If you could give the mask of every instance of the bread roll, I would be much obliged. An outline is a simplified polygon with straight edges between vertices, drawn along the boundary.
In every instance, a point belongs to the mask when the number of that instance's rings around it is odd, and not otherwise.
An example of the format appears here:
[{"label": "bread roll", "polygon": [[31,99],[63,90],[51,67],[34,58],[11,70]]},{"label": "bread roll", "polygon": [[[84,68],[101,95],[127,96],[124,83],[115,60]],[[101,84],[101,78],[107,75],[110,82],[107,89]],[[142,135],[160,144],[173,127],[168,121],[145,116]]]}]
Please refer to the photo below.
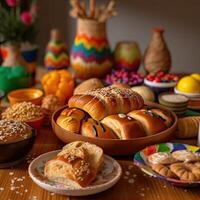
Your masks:
[{"label": "bread roll", "polygon": [[106,125],[110,128],[117,134],[120,139],[131,139],[146,136],[145,132],[142,126],[139,122],[128,116],[124,114],[115,114],[117,115],[112,115],[108,116],[101,121],[102,123]]},{"label": "bread roll", "polygon": [[75,108],[67,108],[63,110],[60,115],[57,119],[56,123],[61,127],[67,131],[75,133],[79,133],[81,125],[81,121],[85,118],[86,115],[85,112],[79,109]]},{"label": "bread roll", "polygon": [[105,88],[98,89],[96,90],[90,91],[83,95],[75,95],[71,97],[68,103],[69,107],[74,107],[79,108],[87,112],[94,119],[98,121],[110,115],[120,113],[126,113],[132,110],[143,108],[144,102],[142,98],[139,94],[135,92],[130,89],[122,88],[109,87],[105,87]]},{"label": "bread roll", "polygon": [[89,120],[83,122],[82,125],[81,130],[81,134],[84,136],[91,137],[96,138],[94,137],[109,139],[119,139],[115,133],[108,127],[100,122],[97,121],[91,118],[87,119]]},{"label": "bread roll", "polygon": [[103,83],[98,79],[96,78],[92,78],[90,79],[89,79],[85,81],[84,81],[75,88],[74,93],[75,94],[83,94],[89,91],[95,89],[102,88],[104,87]]},{"label": "bread roll", "polygon": [[195,116],[197,117],[189,117],[179,118],[178,121],[178,130],[176,132],[176,137],[179,138],[192,138],[197,137],[199,128],[200,120],[200,116]]},{"label": "bread roll", "polygon": [[72,184],[77,187],[78,186],[84,187],[90,185],[91,183],[95,178],[99,168],[103,161],[103,153],[102,149],[92,144],[84,142],[80,142],[78,141],[71,145],[70,144],[65,146],[61,152],[54,158],[46,163],[45,166],[44,170],[44,174],[49,180],[54,181],[61,183],[68,184]]},{"label": "bread roll", "polygon": [[164,118],[164,121],[168,128],[169,127],[170,127],[173,122],[173,117],[170,111],[166,110],[158,109],[154,108],[156,109],[151,109],[151,111],[155,114],[159,115],[163,120]]},{"label": "bread roll", "polygon": [[152,135],[160,132],[165,130],[167,127],[163,119],[162,119],[156,114],[155,114],[150,110],[140,109],[142,110],[137,110],[129,112],[128,115],[129,116],[139,121],[143,126],[147,135]]}]

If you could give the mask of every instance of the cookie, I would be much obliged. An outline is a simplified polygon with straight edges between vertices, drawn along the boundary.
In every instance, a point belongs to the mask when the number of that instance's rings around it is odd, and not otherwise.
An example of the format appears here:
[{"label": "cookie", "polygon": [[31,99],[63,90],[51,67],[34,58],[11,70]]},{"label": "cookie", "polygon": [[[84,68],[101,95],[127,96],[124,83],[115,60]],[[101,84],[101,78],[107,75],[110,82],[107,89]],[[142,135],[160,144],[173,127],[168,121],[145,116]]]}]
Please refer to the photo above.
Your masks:
[{"label": "cookie", "polygon": [[154,171],[160,175],[166,177],[172,178],[176,178],[178,176],[174,175],[176,174],[172,172],[169,167],[162,164],[152,164],[151,166]]},{"label": "cookie", "polygon": [[171,172],[172,172],[177,176],[181,179],[179,180],[189,181],[193,182],[196,181],[200,181],[200,177],[199,168],[194,165],[196,164],[186,163],[173,163],[175,164],[171,164],[169,168],[170,168]]},{"label": "cookie", "polygon": [[149,157],[148,155],[148,160],[150,164],[171,164],[176,162],[177,160],[174,158],[173,158],[171,154],[166,152],[158,152],[153,154],[152,153]]},{"label": "cookie", "polygon": [[200,161],[200,155],[196,153],[191,152],[186,150],[180,150],[173,152],[172,155],[173,158],[179,161],[186,162],[193,162]]}]

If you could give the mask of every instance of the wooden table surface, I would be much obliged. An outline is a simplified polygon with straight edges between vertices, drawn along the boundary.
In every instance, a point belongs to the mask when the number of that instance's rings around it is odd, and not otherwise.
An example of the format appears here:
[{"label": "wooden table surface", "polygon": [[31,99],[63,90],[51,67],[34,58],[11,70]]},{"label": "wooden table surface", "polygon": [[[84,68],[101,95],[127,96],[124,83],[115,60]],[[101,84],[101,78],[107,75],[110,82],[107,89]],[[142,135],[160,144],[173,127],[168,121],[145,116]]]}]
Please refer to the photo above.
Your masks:
[{"label": "wooden table surface", "polygon": [[[134,166],[132,160],[133,156],[127,157],[115,157],[119,162],[123,169],[123,174],[120,180],[115,186],[108,190],[104,192],[95,195],[84,197],[68,197],[49,192],[41,188],[34,183],[29,176],[27,171],[30,161],[41,154],[54,150],[62,148],[63,144],[56,138],[51,129],[50,124],[49,127],[45,127],[41,129],[38,133],[35,143],[31,152],[27,156],[26,160],[20,164],[12,168],[6,169],[0,169],[0,200],[68,200],[66,199],[75,200],[103,200],[101,199],[108,200],[112,199],[121,200],[166,200],[200,200],[200,188],[183,188],[175,187],[167,183],[157,180],[146,175],[141,172],[138,168]],[[193,141],[186,140],[185,143],[194,143],[194,139]]]}]

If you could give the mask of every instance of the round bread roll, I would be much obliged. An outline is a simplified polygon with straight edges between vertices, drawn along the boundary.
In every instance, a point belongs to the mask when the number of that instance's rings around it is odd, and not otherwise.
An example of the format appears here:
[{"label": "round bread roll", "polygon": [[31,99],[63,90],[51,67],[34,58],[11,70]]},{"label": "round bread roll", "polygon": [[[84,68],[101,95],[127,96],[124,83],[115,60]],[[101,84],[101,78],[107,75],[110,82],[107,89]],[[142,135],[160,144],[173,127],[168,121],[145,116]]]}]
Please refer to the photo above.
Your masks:
[{"label": "round bread roll", "polygon": [[116,133],[120,139],[131,139],[135,138],[142,137],[146,136],[145,132],[142,126],[139,122],[128,116],[124,114],[117,114],[115,115],[111,115],[107,117],[104,118],[101,122],[106,125]]},{"label": "round bread roll", "polygon": [[111,85],[111,87],[124,88],[129,88],[131,87],[127,84],[121,83],[115,83]]},{"label": "round bread roll", "polygon": [[108,127],[100,122],[97,121],[91,118],[87,119],[88,120],[83,121],[81,129],[81,133],[83,136],[92,137],[96,137],[108,139],[119,139],[115,133]]},{"label": "round bread roll", "polygon": [[128,115],[129,116],[140,122],[145,130],[146,134],[148,135],[152,135],[160,132],[165,130],[167,127],[163,119],[162,119],[156,114],[155,114],[150,110],[140,109],[142,110],[137,110],[129,112]]},{"label": "round bread roll", "polygon": [[154,93],[149,87],[145,86],[134,86],[136,87],[132,87],[131,89],[136,92],[138,93],[143,97],[144,101],[150,101],[154,102],[155,100],[155,95]]},{"label": "round bread roll", "polygon": [[158,109],[151,109],[151,111],[155,114],[159,115],[163,120],[164,118],[164,121],[168,128],[169,127],[170,127],[173,122],[173,118],[170,112],[166,110]]},{"label": "round bread roll", "polygon": [[90,79],[89,79],[85,81],[84,81],[75,88],[74,93],[75,94],[83,94],[89,91],[95,89],[102,88],[104,87],[103,83],[98,79],[96,78],[92,78]]},{"label": "round bread roll", "polygon": [[63,110],[60,115],[57,119],[56,123],[61,127],[67,131],[75,133],[79,133],[80,131],[81,123],[82,121],[86,116],[85,112],[79,109],[75,108],[67,108]]}]

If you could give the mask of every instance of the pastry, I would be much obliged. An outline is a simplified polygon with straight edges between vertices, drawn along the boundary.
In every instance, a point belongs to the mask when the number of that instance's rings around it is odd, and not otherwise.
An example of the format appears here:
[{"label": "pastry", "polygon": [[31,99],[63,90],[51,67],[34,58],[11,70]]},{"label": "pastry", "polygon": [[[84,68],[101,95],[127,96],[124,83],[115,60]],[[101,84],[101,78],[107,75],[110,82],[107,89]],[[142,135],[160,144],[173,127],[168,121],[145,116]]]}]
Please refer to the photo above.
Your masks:
[{"label": "pastry", "polygon": [[115,83],[111,85],[111,87],[124,88],[129,88],[130,90],[130,86],[128,84],[120,83]]},{"label": "pastry", "polygon": [[173,118],[171,113],[169,111],[165,110],[161,109],[163,110],[159,109],[151,109],[151,111],[155,114],[159,115],[163,120],[164,118],[164,121],[168,128],[169,127],[170,127],[173,122]]},{"label": "pastry", "polygon": [[87,137],[91,137],[96,138],[94,137],[109,139],[119,139],[115,133],[108,127],[102,123],[91,118],[88,119],[83,121],[81,129],[81,133],[82,135]]},{"label": "pastry", "polygon": [[200,116],[197,116],[193,117],[187,117],[179,118],[178,121],[178,130],[176,132],[176,137],[179,138],[190,138],[197,137],[198,133],[199,126],[200,120]]},{"label": "pastry", "polygon": [[162,176],[172,178],[176,178],[176,177],[175,173],[172,172],[169,167],[162,164],[152,164],[151,166],[154,171]]},{"label": "pastry", "polygon": [[170,164],[177,162],[178,161],[174,158],[173,158],[171,154],[166,152],[156,152],[158,153],[154,153],[149,156],[148,157],[148,162],[151,164],[161,164],[165,165]]},{"label": "pastry", "polygon": [[0,144],[4,143],[8,143],[17,142],[25,139],[30,137],[32,134],[33,129],[25,123],[19,121],[9,120],[0,120]]},{"label": "pastry", "polygon": [[97,89],[99,88],[103,88],[104,86],[102,82],[100,82],[102,81],[96,78],[92,78],[90,79],[89,79],[85,81],[84,81],[75,88],[74,93],[75,94],[83,94],[91,90]]},{"label": "pastry", "polygon": [[194,182],[195,181],[200,181],[200,173],[195,173],[198,172],[199,172],[199,168],[197,168],[194,164],[184,163],[175,163],[171,165],[170,166],[170,170],[180,178],[181,180]]},{"label": "pastry", "polygon": [[98,121],[110,115],[120,113],[126,113],[132,111],[130,110],[138,109],[142,108],[144,104],[142,97],[137,93],[132,91],[131,89],[110,87],[104,87],[106,88],[97,89],[93,91],[90,91],[83,95],[75,95],[71,97],[68,103],[69,107],[74,107],[79,108],[85,111],[94,119]]},{"label": "pastry", "polygon": [[86,116],[85,112],[79,109],[75,108],[67,108],[63,110],[60,115],[57,119],[56,123],[61,127],[67,131],[74,133],[79,133],[81,125],[81,122]]},{"label": "pastry", "polygon": [[173,158],[174,158],[179,161],[187,162],[191,162],[200,161],[200,155],[197,153],[192,152],[185,150],[179,150],[172,153]]},{"label": "pastry", "polygon": [[65,184],[72,184],[77,187],[84,187],[89,186],[96,177],[97,174],[99,169],[103,162],[103,153],[102,149],[95,145],[85,142],[81,142],[77,141],[70,144],[66,145],[60,153],[54,158],[50,160],[45,164],[44,173],[44,174],[49,180]]},{"label": "pastry", "polygon": [[129,116],[140,122],[145,130],[146,134],[148,135],[152,135],[160,132],[165,130],[167,127],[164,120],[158,115],[154,113],[150,110],[140,109],[142,110],[137,110],[129,112],[128,115]]},{"label": "pastry", "polygon": [[104,118],[101,122],[107,126],[115,132],[120,139],[131,139],[135,138],[142,137],[146,136],[145,132],[140,122],[137,121],[129,116],[128,116],[124,114],[117,114],[115,115],[111,115]]}]

